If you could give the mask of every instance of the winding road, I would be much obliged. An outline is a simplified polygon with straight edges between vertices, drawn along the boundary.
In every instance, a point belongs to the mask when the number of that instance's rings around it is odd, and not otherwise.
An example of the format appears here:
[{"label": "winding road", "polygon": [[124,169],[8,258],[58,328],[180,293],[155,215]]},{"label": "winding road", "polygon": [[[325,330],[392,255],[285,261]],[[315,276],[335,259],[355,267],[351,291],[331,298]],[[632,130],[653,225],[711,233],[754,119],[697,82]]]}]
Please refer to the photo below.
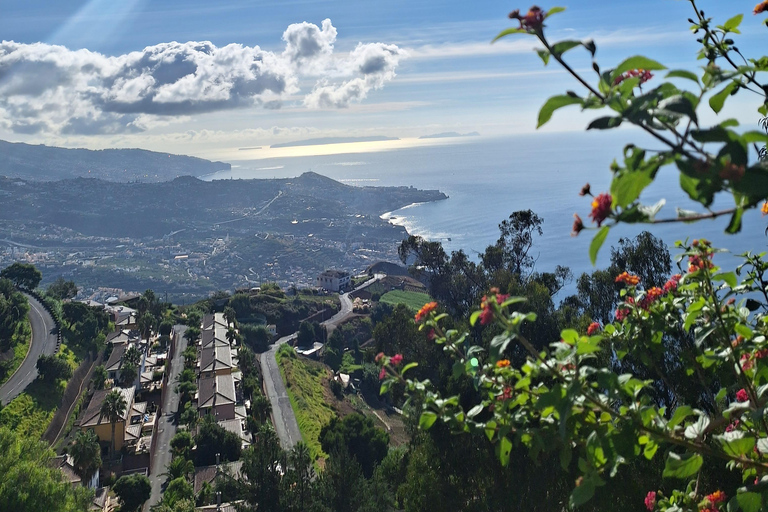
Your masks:
[{"label": "winding road", "polygon": [[0,402],[4,405],[8,404],[11,400],[23,392],[26,388],[38,375],[36,364],[40,355],[53,355],[57,349],[57,338],[55,321],[39,301],[29,294],[24,293],[28,300],[30,307],[28,315],[32,331],[32,338],[29,350],[23,362],[16,371],[0,389]]},{"label": "winding road", "polygon": [[[302,438],[276,359],[276,354],[280,346],[295,339],[298,333],[294,333],[277,340],[268,351],[261,354],[260,361],[266,396],[270,399],[274,426],[281,445],[286,450],[290,450]],[[348,318],[352,313],[352,300],[347,292],[339,296],[341,307],[339,312],[321,324],[331,331]],[[354,291],[361,289],[382,278],[384,274],[378,274],[358,287]]]}]

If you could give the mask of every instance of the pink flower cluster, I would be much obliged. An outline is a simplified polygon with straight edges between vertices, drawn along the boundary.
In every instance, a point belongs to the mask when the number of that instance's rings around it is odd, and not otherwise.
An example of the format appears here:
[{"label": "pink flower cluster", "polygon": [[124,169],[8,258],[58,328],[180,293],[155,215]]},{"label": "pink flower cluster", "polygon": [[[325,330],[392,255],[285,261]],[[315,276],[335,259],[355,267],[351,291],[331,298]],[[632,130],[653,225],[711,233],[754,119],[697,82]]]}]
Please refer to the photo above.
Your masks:
[{"label": "pink flower cluster", "polygon": [[633,69],[625,72],[618,76],[614,81],[614,85],[617,85],[630,78],[639,77],[640,81],[639,83],[642,84],[646,82],[652,78],[653,74],[649,70],[637,69]]},{"label": "pink flower cluster", "polygon": [[646,496],[644,502],[647,510],[649,511],[653,511],[655,506],[656,500],[656,492],[654,491],[649,491]]}]

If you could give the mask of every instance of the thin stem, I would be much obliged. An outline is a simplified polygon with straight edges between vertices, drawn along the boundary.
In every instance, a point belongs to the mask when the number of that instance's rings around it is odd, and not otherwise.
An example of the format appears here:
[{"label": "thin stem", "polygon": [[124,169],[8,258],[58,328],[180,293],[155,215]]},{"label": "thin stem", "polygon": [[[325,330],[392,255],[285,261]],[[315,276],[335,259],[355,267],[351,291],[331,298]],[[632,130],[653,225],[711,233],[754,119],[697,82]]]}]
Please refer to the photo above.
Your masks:
[{"label": "thin stem", "polygon": [[[566,63],[559,54],[551,50],[553,49],[540,31],[536,35],[555,60],[561,65],[578,81],[593,94],[605,104],[606,97],[598,91],[591,85],[587,82]],[[696,157],[682,147],[682,144],[675,144],[652,128],[642,123],[637,123],[630,120],[631,123],[641,128],[656,139],[670,147],[674,151],[679,153],[691,159],[696,160]]]},{"label": "thin stem", "polygon": [[706,219],[713,219],[725,215],[732,214],[736,211],[735,207],[730,209],[722,210],[708,213],[689,216],[663,219],[656,219],[650,222],[652,224],[657,224],[681,222],[689,222]]}]

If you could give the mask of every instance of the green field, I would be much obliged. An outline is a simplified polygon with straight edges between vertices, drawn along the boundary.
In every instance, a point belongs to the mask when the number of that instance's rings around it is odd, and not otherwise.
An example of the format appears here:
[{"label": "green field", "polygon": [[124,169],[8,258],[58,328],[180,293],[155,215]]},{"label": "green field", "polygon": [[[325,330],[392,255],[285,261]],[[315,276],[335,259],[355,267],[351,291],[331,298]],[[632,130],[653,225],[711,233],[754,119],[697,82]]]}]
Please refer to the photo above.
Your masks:
[{"label": "green field", "polygon": [[323,382],[327,377],[326,367],[320,363],[298,358],[292,348],[284,344],[277,353],[278,364],[304,441],[308,446],[313,459],[327,456],[322,450],[319,440],[320,429],[336,414],[326,401],[324,393]]},{"label": "green field", "polygon": [[417,311],[425,304],[432,300],[428,294],[423,293],[397,290],[393,290],[388,292],[381,296],[380,302],[388,303],[393,305],[404,304],[412,310]]}]

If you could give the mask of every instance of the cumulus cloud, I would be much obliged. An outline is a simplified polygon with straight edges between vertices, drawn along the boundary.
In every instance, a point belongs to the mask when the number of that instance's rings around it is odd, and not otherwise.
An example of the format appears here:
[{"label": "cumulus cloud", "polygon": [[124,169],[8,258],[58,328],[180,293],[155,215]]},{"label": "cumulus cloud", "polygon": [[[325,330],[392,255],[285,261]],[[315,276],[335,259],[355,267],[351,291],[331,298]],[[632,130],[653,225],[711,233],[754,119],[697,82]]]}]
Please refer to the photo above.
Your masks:
[{"label": "cumulus cloud", "polygon": [[311,93],[305,97],[304,104],[309,107],[316,108],[342,108],[349,107],[350,103],[362,101],[367,95],[369,91],[383,87],[385,83],[395,77],[395,70],[402,58],[406,56],[405,52],[395,45],[379,43],[360,44],[350,53],[349,58],[338,65],[344,75],[359,75],[340,84],[332,84],[327,79],[319,81]]},{"label": "cumulus cloud", "polygon": [[86,50],[73,50],[43,43],[25,44],[8,41],[0,41],[0,126],[18,133],[79,134],[107,134],[139,132],[196,114],[237,108],[258,107],[274,110],[302,95],[302,76],[316,79],[315,87],[304,97],[303,105],[310,108],[347,107],[350,103],[362,101],[370,90],[380,88],[395,76],[395,69],[405,53],[397,46],[380,43],[360,44],[347,55],[333,54],[337,31],[327,18],[318,26],[307,22],[290,25],[283,34],[285,50],[278,53],[238,44],[218,47],[209,42],[163,43],[122,55],[108,56]]}]

